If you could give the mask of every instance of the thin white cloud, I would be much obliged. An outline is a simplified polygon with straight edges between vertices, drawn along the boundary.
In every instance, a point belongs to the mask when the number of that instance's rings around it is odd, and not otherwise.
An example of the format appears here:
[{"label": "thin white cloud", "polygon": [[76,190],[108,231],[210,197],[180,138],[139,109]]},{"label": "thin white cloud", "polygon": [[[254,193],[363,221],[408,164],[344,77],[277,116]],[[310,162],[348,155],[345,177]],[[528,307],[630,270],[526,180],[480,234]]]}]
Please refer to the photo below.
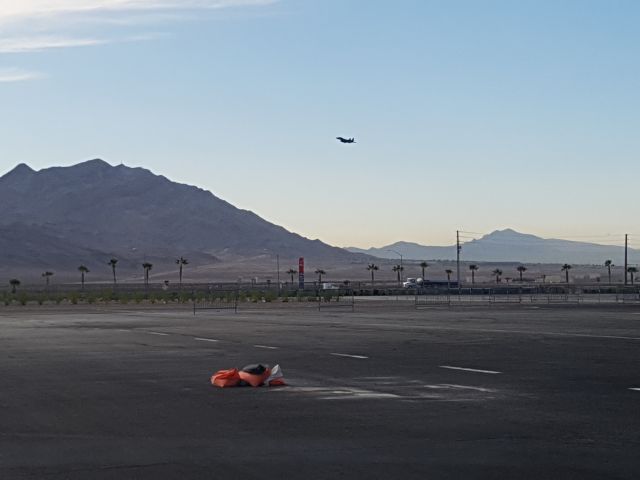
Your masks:
[{"label": "thin white cloud", "polygon": [[118,41],[133,41],[134,37],[118,38],[88,38],[84,34],[73,35],[87,26],[95,26],[97,22],[135,26],[146,22],[178,20],[181,15],[207,9],[217,9],[247,6],[261,6],[275,3],[280,0],[0,0],[0,23],[3,27],[3,33],[0,33],[0,53],[21,53],[39,51],[50,49],[98,45]]},{"label": "thin white cloud", "polygon": [[[159,34],[142,31],[140,26],[161,22],[176,21],[205,10],[254,6],[263,6],[276,3],[280,0],[0,0],[0,54],[18,54],[74,47],[86,47],[118,42],[130,42],[145,41],[158,38]],[[0,68],[0,82],[19,82],[45,77],[42,73],[26,71],[15,68]],[[115,31],[111,29],[114,25],[119,25]],[[103,24],[104,28],[99,28],[98,24]]]},{"label": "thin white cloud", "polygon": [[47,36],[40,36],[0,39],[0,54],[13,53],[38,52],[50,49],[103,45],[116,42],[137,42],[148,41],[163,37],[163,35],[156,33],[145,33],[117,39],[82,38]]},{"label": "thin white cloud", "polygon": [[44,75],[38,72],[25,71],[21,69],[15,68],[0,68],[0,83],[20,82],[32,80],[39,79],[44,77]]},{"label": "thin white cloud", "polygon": [[48,49],[100,45],[108,42],[105,40],[86,38],[73,38],[49,36],[35,36],[31,37],[0,38],[0,53],[13,53],[36,52],[42,51]]},{"label": "thin white cloud", "polygon": [[181,10],[198,9],[213,9],[246,6],[256,6],[274,3],[278,0],[1,0],[0,5],[0,23],[18,22],[39,17],[47,17],[77,14],[97,14],[101,12],[134,11]]}]

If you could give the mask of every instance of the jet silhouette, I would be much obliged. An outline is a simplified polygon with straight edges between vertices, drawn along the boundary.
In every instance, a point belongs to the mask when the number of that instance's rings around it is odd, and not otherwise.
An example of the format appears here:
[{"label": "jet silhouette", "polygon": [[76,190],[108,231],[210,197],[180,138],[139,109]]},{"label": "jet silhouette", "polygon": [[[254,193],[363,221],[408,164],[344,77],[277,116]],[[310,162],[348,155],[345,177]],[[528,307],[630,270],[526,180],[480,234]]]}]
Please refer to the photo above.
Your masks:
[{"label": "jet silhouette", "polygon": [[339,136],[335,138],[340,141],[342,143],[356,143],[354,138],[349,138],[347,139]]}]

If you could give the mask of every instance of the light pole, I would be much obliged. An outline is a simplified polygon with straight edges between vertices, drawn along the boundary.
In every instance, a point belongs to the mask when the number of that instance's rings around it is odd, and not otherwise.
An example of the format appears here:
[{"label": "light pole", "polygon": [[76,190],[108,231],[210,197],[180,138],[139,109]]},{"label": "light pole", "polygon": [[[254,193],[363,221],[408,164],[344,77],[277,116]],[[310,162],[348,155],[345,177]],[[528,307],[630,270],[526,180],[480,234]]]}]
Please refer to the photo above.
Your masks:
[{"label": "light pole", "polygon": [[392,252],[400,256],[400,272],[402,276],[403,274],[403,257],[401,253],[397,251],[392,249],[388,249],[387,251]]},{"label": "light pole", "polygon": [[280,296],[280,271],[279,254],[276,255],[277,267],[277,294],[279,298]]},{"label": "light pole", "polygon": [[460,239],[459,231],[456,231],[456,244],[457,258],[456,262],[457,266],[457,276],[458,292],[458,296],[462,295],[461,294],[460,273],[460,254],[461,250]]}]

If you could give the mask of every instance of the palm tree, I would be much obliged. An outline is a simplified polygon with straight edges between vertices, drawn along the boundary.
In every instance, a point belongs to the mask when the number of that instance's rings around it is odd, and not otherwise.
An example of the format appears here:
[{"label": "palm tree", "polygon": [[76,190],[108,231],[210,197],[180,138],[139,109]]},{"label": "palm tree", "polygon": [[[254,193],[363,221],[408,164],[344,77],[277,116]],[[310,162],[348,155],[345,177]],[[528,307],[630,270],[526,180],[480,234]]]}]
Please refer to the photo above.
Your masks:
[{"label": "palm tree", "polygon": [[183,267],[183,266],[188,264],[189,263],[187,259],[186,259],[181,256],[179,259],[176,259],[175,263],[179,265],[179,284],[181,290],[182,288]]},{"label": "palm tree", "polygon": [[118,262],[118,260],[114,258],[111,258],[107,265],[110,265],[111,266],[113,274],[113,280],[114,286],[115,286],[117,282],[116,279],[116,265]]},{"label": "palm tree", "polygon": [[152,268],[153,266],[152,264],[148,262],[144,262],[142,265],[144,270],[145,287],[148,287],[149,279],[149,272]]},{"label": "palm tree", "polygon": [[445,272],[447,276],[448,288],[449,290],[450,288],[450,281],[451,275],[453,272],[452,270],[448,269],[446,269]]},{"label": "palm tree", "polygon": [[517,271],[519,272],[520,280],[521,284],[523,281],[523,273],[528,270],[527,269],[525,266],[521,265],[517,267]]},{"label": "palm tree", "polygon": [[50,283],[50,277],[54,275],[54,273],[49,271],[46,271],[42,273],[42,277],[46,278],[45,279],[46,285],[48,287]]},{"label": "palm tree", "polygon": [[475,272],[480,269],[479,268],[476,264],[472,264],[468,267],[471,272],[472,276],[472,286],[475,282]]},{"label": "palm tree", "polygon": [[635,275],[638,271],[638,268],[633,266],[627,268],[627,272],[630,273],[631,285],[634,285],[634,273]]},{"label": "palm tree", "polygon": [[326,273],[325,271],[321,269],[317,269],[314,273],[318,275],[318,284],[320,285],[322,282],[322,275],[325,275]]},{"label": "palm tree", "polygon": [[392,270],[397,273],[397,280],[399,284],[401,280],[401,273],[404,269],[404,267],[400,265],[397,265],[393,266]]},{"label": "palm tree", "polygon": [[291,279],[291,283],[293,286],[294,280],[294,275],[298,273],[298,271],[292,268],[290,268],[286,273],[290,275]]},{"label": "palm tree", "polygon": [[367,266],[367,270],[371,272],[371,277],[372,289],[374,285],[374,275],[375,271],[379,270],[379,267],[373,263],[372,263]]},{"label": "palm tree", "polygon": [[81,273],[81,280],[82,290],[84,290],[85,278],[85,274],[88,273],[89,273],[89,269],[84,265],[80,265],[78,268],[78,269]]},{"label": "palm tree", "polygon": [[569,264],[564,264],[561,269],[561,271],[564,271],[566,276],[566,282],[568,285],[569,281],[569,270],[573,267]]},{"label": "palm tree", "polygon": [[607,267],[608,271],[608,283],[611,284],[611,268],[615,266],[612,262],[612,260],[607,260],[604,262],[604,266]]},{"label": "palm tree", "polygon": [[492,271],[492,276],[493,274],[496,278],[496,283],[500,283],[500,278],[503,273],[503,272],[501,269],[497,268]]},{"label": "palm tree", "polygon": [[16,279],[11,279],[9,282],[12,288],[12,294],[15,294],[16,292],[16,288],[21,284],[20,280]]},{"label": "palm tree", "polygon": [[425,271],[429,266],[429,265],[426,261],[422,261],[419,265],[421,267],[422,273],[422,279],[425,280]]}]

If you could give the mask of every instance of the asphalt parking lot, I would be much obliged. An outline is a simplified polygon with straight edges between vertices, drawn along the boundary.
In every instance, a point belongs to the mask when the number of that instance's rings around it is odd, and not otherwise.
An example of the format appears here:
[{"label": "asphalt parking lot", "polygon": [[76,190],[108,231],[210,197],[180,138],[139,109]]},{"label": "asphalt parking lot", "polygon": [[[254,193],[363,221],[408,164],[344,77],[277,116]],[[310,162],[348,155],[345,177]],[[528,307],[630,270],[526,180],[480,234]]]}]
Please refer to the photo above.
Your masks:
[{"label": "asphalt parking lot", "polygon": [[[385,302],[348,311],[272,306],[234,313],[160,309],[41,308],[0,310],[0,478],[64,479],[357,478],[572,479],[639,478],[640,463],[640,307],[509,307],[414,310]],[[258,362],[281,365],[289,387],[216,389],[208,381],[215,370]]]}]

